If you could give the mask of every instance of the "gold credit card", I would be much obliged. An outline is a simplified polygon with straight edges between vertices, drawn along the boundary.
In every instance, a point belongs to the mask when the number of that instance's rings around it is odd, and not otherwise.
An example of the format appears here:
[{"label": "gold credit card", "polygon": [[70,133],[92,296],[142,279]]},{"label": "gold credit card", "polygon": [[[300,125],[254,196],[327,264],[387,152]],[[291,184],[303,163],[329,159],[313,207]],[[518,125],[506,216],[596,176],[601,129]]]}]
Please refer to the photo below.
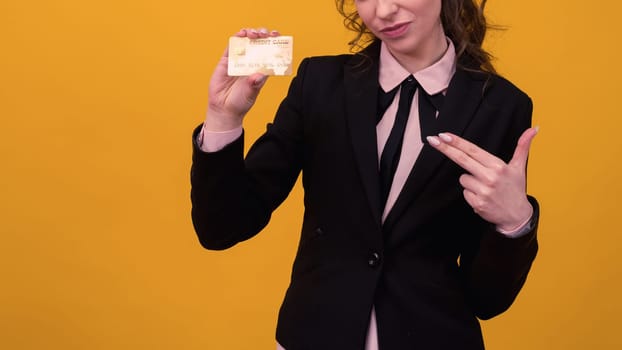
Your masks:
[{"label": "gold credit card", "polygon": [[292,74],[293,36],[279,36],[274,37],[251,39],[244,37],[230,37],[229,42],[228,71],[228,76],[247,76],[259,72],[268,75],[275,75],[280,76]]}]

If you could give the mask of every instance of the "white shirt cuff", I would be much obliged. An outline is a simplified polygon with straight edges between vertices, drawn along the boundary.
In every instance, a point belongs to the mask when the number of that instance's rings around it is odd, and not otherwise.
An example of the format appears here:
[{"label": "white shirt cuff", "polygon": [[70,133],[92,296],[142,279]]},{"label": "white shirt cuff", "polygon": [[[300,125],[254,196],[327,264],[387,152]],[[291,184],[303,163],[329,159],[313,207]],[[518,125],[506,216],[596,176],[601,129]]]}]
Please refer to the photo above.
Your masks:
[{"label": "white shirt cuff", "polygon": [[220,132],[206,130],[205,126],[203,126],[201,132],[197,136],[197,143],[200,149],[204,152],[216,152],[221,150],[233,142],[237,139],[242,135],[243,130],[242,126],[226,131],[218,131]]}]

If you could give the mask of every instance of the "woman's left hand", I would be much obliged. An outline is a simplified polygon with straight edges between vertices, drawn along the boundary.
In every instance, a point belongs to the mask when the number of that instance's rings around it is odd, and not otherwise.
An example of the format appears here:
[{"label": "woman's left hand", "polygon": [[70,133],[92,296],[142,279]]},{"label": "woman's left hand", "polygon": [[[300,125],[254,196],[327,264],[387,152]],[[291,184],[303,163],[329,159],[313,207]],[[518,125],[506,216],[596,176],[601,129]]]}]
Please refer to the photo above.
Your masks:
[{"label": "woman's left hand", "polygon": [[496,225],[497,229],[504,231],[512,231],[518,228],[532,216],[533,208],[527,199],[526,190],[526,167],[529,150],[532,140],[538,132],[538,128],[529,128],[520,136],[511,161],[507,163],[470,142],[451,133],[442,133],[437,136],[431,136],[427,138],[430,144],[468,172],[460,177],[459,181],[463,188],[464,198],[477,214],[487,221]]}]

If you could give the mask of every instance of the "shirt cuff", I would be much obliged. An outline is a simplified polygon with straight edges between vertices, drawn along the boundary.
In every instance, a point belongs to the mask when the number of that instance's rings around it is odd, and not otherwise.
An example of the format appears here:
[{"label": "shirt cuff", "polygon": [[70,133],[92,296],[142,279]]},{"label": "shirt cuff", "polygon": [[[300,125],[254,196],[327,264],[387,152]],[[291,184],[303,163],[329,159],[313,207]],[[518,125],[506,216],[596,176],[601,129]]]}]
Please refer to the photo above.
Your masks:
[{"label": "shirt cuff", "polygon": [[242,135],[243,130],[242,126],[240,126],[231,130],[219,132],[206,130],[204,125],[201,130],[197,136],[197,144],[202,151],[207,153],[216,152],[221,150],[233,142],[237,139]]},{"label": "shirt cuff", "polygon": [[516,228],[512,230],[505,230],[501,229],[498,227],[496,227],[496,231],[510,238],[517,238],[525,235],[530,232],[533,228],[533,211],[531,215],[525,222],[524,222]]}]

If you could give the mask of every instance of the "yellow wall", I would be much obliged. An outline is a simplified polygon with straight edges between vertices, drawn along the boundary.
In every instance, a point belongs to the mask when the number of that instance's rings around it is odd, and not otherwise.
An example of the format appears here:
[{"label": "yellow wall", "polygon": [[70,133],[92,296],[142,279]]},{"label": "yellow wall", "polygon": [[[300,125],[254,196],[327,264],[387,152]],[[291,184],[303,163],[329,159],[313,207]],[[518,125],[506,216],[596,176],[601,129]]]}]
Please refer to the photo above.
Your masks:
[{"label": "yellow wall", "polygon": [[[204,117],[208,79],[228,37],[240,27],[266,25],[296,37],[296,64],[305,56],[345,52],[347,37],[331,0],[307,2],[278,0],[198,1],[123,0],[93,1],[61,0],[5,1],[0,6],[0,349],[273,349],[276,314],[287,283],[298,237],[285,233],[300,224],[301,194],[298,189],[276,213],[269,228],[253,240],[225,252],[204,252],[195,238],[189,218],[190,132]],[[529,188],[542,201],[541,251],[525,289],[509,313],[483,324],[489,349],[619,349],[622,286],[618,253],[622,225],[616,207],[622,193],[620,159],[622,147],[619,86],[621,78],[618,19],[622,5],[613,0],[590,3],[576,0],[490,0],[489,18],[509,29],[492,35],[487,45],[496,53],[498,70],[528,92],[535,101],[534,122],[542,127],[531,151]],[[271,118],[288,85],[289,78],[271,78],[247,124],[248,139],[254,139]]]}]

